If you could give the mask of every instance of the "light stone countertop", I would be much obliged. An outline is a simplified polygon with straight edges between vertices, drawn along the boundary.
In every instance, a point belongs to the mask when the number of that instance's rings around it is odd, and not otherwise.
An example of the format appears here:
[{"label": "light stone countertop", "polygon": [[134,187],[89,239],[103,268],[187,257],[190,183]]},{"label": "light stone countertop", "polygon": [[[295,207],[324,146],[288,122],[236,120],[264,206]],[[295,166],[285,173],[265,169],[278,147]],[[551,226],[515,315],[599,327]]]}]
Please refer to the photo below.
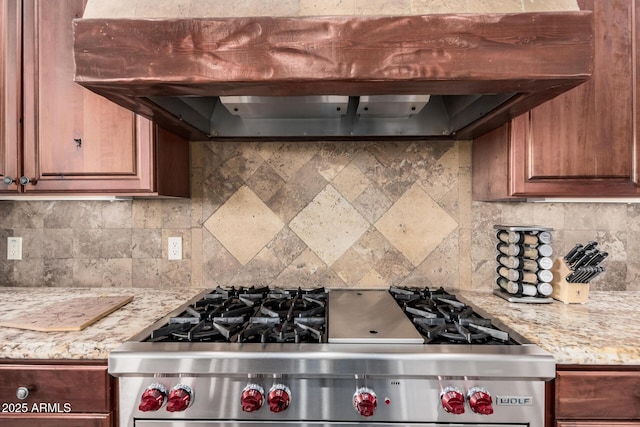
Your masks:
[{"label": "light stone countertop", "polygon": [[[504,324],[528,340],[553,354],[558,364],[620,365],[640,365],[640,314],[635,310],[640,304],[640,292],[591,292],[587,304],[566,304],[556,301],[550,304],[511,303],[488,292],[456,291],[457,295]],[[0,329],[0,359],[82,359],[105,360],[111,350],[204,290],[195,288],[168,290],[137,288],[22,288],[0,287],[0,319],[11,317],[17,309],[26,312],[39,309],[49,303],[82,296],[121,295],[134,295],[133,301],[79,332],[38,332],[4,327]]]},{"label": "light stone countertop", "polygon": [[25,313],[41,310],[43,306],[77,297],[133,295],[133,300],[124,306],[80,331],[66,332],[41,332],[5,327],[0,328],[0,359],[75,359],[106,360],[110,351],[198,294],[202,289],[190,288],[170,290],[135,288],[25,288],[0,287],[0,320],[14,316],[17,311]]},{"label": "light stone countertop", "polygon": [[511,303],[488,292],[458,291],[458,296],[466,300],[545,350],[553,354],[557,364],[620,365],[640,365],[640,313],[637,309],[640,305],[640,291],[618,291],[612,292],[594,291],[590,292],[588,301],[583,304],[565,304],[555,300],[549,304]]}]

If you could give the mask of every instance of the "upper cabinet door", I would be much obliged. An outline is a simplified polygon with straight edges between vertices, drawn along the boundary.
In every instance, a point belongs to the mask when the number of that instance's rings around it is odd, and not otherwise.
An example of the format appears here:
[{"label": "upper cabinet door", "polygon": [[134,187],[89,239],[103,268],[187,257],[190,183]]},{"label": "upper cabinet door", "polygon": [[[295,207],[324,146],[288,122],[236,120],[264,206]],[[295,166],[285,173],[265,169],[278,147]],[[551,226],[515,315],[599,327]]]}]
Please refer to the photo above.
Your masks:
[{"label": "upper cabinet door", "polygon": [[24,0],[24,175],[31,183],[24,186],[24,192],[42,192],[63,191],[100,193],[121,192],[149,192],[153,190],[153,175],[151,169],[155,161],[152,126],[150,122],[81,87],[73,81],[74,72],[72,20],[82,16],[86,0]]},{"label": "upper cabinet door", "polygon": [[635,141],[633,127],[634,74],[633,69],[633,30],[634,2],[630,0],[579,0],[581,8],[594,10],[595,55],[594,60],[594,73],[590,81],[530,111],[528,127],[524,129],[525,144],[518,144],[514,154],[517,158],[521,156],[527,166],[522,177],[516,176],[514,189],[516,193],[535,193],[549,183],[556,183],[558,192],[575,191],[576,187],[589,196],[589,184],[598,185],[599,180],[606,182],[605,193],[620,191],[633,194],[636,179],[634,167]]},{"label": "upper cabinet door", "polygon": [[[0,181],[17,181],[19,177],[19,147],[21,99],[20,89],[21,85],[21,33],[22,29],[21,4],[19,0],[0,0],[0,61]],[[15,182],[0,185],[0,193],[5,192],[13,193],[19,190],[19,186]]]},{"label": "upper cabinet door", "polygon": [[473,141],[473,199],[478,200],[489,200],[531,197],[635,196],[637,191],[637,154],[635,128],[636,83],[634,79],[635,51],[633,38],[635,33],[636,0],[577,0],[582,9],[593,10],[595,55],[593,76],[589,81],[518,117],[509,124]]}]

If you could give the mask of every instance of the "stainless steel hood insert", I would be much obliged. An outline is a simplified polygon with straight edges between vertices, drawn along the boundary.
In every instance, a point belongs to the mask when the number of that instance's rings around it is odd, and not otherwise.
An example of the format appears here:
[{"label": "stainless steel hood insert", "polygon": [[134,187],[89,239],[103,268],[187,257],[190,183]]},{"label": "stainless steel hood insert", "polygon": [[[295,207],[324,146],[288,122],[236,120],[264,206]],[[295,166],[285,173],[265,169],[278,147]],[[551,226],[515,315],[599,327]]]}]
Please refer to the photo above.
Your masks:
[{"label": "stainless steel hood insert", "polygon": [[267,17],[179,19],[79,19],[74,21],[76,82],[187,137],[195,139],[219,137],[371,137],[388,136],[474,138],[590,78],[593,66],[593,32],[590,11],[507,14],[335,17]]}]

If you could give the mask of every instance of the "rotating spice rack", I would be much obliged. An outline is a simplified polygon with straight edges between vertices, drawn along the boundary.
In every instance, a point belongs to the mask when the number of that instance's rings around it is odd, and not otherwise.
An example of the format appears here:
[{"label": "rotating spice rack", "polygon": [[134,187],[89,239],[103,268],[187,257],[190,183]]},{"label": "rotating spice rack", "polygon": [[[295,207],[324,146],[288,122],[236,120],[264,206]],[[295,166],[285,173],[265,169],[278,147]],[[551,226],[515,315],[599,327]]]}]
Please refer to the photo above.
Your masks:
[{"label": "rotating spice rack", "polygon": [[548,227],[534,226],[523,226],[495,225],[497,242],[496,246],[497,254],[496,258],[497,266],[496,270],[497,276],[496,283],[498,287],[492,293],[510,302],[535,303],[552,303],[551,295],[553,291],[553,275],[551,271],[553,264],[551,257],[553,250],[551,246],[553,229]]}]

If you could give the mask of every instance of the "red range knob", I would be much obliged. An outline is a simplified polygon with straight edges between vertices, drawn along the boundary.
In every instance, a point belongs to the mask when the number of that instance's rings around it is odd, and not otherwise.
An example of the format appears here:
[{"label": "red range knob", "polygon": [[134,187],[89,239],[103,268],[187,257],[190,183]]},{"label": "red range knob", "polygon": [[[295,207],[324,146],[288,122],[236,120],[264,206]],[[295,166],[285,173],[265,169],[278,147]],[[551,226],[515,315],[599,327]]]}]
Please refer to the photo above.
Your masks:
[{"label": "red range knob", "polygon": [[441,394],[441,402],[443,407],[446,412],[452,413],[457,415],[462,414],[465,412],[464,404],[465,399],[464,396],[458,388],[454,387],[446,387]]},{"label": "red range knob", "polygon": [[274,384],[271,388],[268,394],[267,399],[269,407],[272,412],[281,412],[285,410],[289,407],[291,399],[291,393],[290,389],[286,386],[281,384]]},{"label": "red range knob", "polygon": [[143,392],[138,409],[143,412],[156,411],[161,408],[164,403],[165,398],[167,394],[167,391],[165,386],[161,384],[152,384]]},{"label": "red range knob", "polygon": [[192,389],[186,385],[180,384],[175,386],[170,390],[167,402],[167,411],[172,412],[177,412],[184,411],[189,405],[192,399]]},{"label": "red range knob", "polygon": [[362,416],[369,417],[373,415],[377,406],[377,398],[373,390],[365,387],[357,389],[353,397],[353,404],[357,412]]},{"label": "red range knob", "polygon": [[248,384],[243,390],[241,397],[241,407],[244,412],[253,412],[258,410],[262,407],[264,400],[264,389],[260,385],[254,384]]},{"label": "red range knob", "polygon": [[479,387],[475,387],[470,389],[468,394],[469,404],[473,412],[483,415],[489,415],[493,414],[492,397],[486,389]]}]

